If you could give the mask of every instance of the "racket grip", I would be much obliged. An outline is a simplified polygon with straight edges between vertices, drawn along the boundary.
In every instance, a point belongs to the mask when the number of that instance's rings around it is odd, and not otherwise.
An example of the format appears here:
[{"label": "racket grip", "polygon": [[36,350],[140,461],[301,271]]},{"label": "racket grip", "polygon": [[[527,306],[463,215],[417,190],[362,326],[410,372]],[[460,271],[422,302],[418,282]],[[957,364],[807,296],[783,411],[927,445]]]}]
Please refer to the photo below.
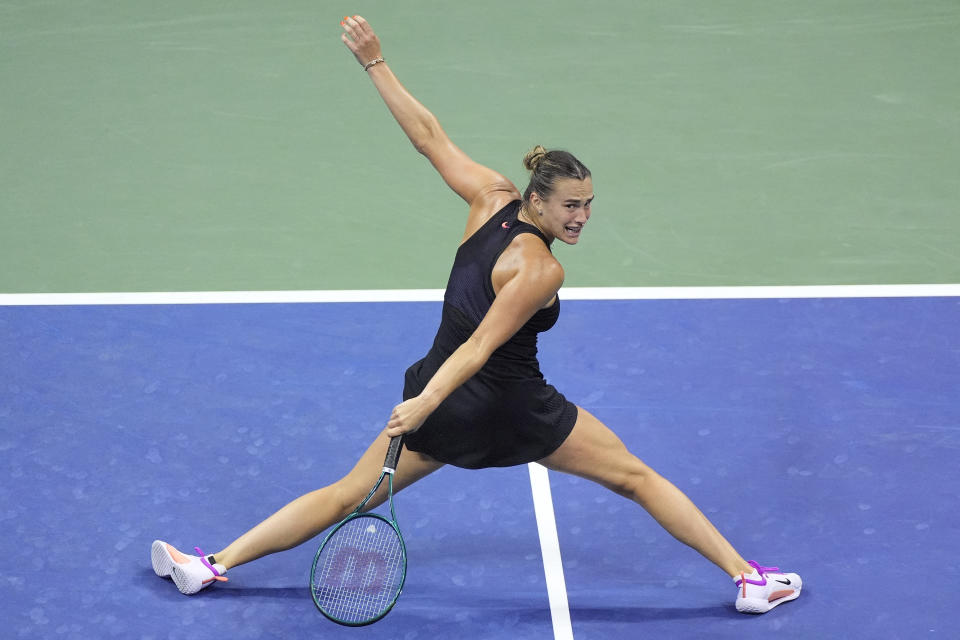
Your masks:
[{"label": "racket grip", "polygon": [[393,473],[396,469],[402,448],[403,435],[399,435],[391,438],[385,459],[383,470],[388,473]]}]

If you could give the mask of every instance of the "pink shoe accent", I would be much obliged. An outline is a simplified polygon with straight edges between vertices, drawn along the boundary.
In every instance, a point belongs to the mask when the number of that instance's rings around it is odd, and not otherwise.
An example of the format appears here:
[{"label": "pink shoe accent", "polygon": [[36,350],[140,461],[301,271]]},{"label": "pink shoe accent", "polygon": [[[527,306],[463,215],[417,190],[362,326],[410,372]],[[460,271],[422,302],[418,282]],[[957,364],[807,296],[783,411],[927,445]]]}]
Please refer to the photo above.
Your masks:
[{"label": "pink shoe accent", "polygon": [[774,602],[774,601],[794,594],[794,591],[790,590],[780,590],[782,591],[777,591],[771,594],[768,598],[768,602]]},{"label": "pink shoe accent", "polygon": [[168,552],[175,563],[180,564],[189,564],[189,559],[175,548],[167,543],[166,546]]}]

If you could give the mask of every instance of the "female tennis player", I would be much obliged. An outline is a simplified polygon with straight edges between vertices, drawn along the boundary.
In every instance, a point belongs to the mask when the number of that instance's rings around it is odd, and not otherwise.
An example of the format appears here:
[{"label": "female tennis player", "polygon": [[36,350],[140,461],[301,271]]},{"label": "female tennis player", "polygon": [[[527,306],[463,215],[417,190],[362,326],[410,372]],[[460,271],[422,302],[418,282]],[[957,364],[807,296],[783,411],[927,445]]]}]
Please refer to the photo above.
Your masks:
[{"label": "female tennis player", "polygon": [[[229,569],[310,540],[349,514],[368,492],[381,467],[390,437],[404,434],[404,448],[393,482],[399,491],[447,464],[468,468],[507,466],[536,461],[548,468],[590,479],[638,503],[677,539],[693,548],[728,574],[737,585],[736,609],[759,614],[800,595],[801,577],[745,560],[683,493],[626,449],[619,437],[587,411],[574,405],[543,379],[536,356],[537,334],[551,328],[558,319],[564,270],[550,250],[554,241],[577,245],[590,218],[594,194],[590,170],[568,152],[535,147],[522,161],[532,175],[523,194],[504,176],[473,161],[448,138],[435,116],[406,91],[385,61],[378,38],[367,21],[357,15],[344,19],[342,39],[370,78],[384,102],[417,151],[426,156],[449,187],[468,204],[467,221],[445,293],[441,323],[434,343],[425,357],[406,371],[402,403],[394,408],[383,430],[349,473],[339,481],[294,500],[212,556],[183,554],[162,541],[153,542],[152,561],[158,575],[173,577],[181,592],[194,593],[221,579]],[[379,494],[367,506],[371,508],[385,499]]]}]

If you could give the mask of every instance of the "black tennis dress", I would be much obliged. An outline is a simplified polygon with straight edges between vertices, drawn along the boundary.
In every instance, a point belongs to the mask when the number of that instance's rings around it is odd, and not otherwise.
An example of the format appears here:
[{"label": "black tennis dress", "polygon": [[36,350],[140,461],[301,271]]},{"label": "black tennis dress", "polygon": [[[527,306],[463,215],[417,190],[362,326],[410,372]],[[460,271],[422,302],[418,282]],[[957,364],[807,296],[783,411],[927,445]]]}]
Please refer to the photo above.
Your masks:
[{"label": "black tennis dress", "polygon": [[[509,466],[539,460],[555,451],[574,428],[578,409],[543,378],[537,358],[537,334],[551,328],[559,318],[559,296],[551,307],[540,310],[511,338],[494,352],[482,368],[448,397],[428,418],[418,431],[405,435],[404,442],[409,449],[424,453],[439,461],[465,468]],[[520,200],[510,203],[495,214],[458,249],[445,293],[440,326],[433,344],[427,355],[406,370],[403,396],[405,400],[420,394],[431,378],[450,355],[473,334],[495,298],[491,278],[492,270],[499,256],[518,234],[527,232],[547,240],[536,227],[518,220]]]}]

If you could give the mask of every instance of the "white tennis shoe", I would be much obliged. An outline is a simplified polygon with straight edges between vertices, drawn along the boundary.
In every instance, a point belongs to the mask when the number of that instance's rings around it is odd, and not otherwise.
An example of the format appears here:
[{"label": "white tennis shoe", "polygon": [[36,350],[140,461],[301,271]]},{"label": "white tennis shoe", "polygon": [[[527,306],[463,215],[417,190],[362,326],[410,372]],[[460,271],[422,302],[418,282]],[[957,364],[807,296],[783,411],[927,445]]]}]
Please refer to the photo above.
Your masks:
[{"label": "white tennis shoe", "polygon": [[778,567],[763,567],[753,561],[748,562],[755,569],[752,574],[742,574],[734,580],[739,589],[735,607],[739,612],[759,614],[765,613],[779,604],[796,599],[800,595],[802,584],[800,576],[794,573],[781,573]]},{"label": "white tennis shoe", "polygon": [[166,542],[156,540],[152,543],[151,552],[152,567],[159,577],[171,577],[181,593],[188,595],[194,594],[218,581],[228,581],[224,575],[226,568],[219,564],[211,565],[199,547],[195,548],[199,556],[195,556],[184,554]]}]

